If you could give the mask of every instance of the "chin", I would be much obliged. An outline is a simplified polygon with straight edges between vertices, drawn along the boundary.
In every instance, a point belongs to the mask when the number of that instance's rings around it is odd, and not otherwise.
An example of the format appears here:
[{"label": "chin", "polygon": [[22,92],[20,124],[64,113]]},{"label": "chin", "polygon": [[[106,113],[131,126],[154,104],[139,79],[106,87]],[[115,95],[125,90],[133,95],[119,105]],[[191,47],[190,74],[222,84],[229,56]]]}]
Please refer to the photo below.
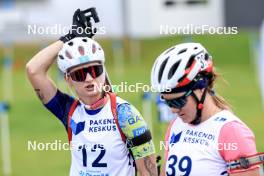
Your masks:
[{"label": "chin", "polygon": [[87,91],[89,90],[81,90],[83,91],[80,91],[76,94],[78,94],[78,97],[93,97],[98,95],[99,93],[100,95],[100,91],[91,90]]},{"label": "chin", "polygon": [[191,122],[187,119],[185,119],[181,118],[184,123],[189,123]]},{"label": "chin", "polygon": [[185,116],[182,117],[180,117],[183,122],[186,123],[191,123],[192,121],[193,120],[189,120],[191,119]]},{"label": "chin", "polygon": [[90,92],[85,92],[85,95],[89,97],[91,97],[96,96],[100,94],[100,92],[92,91],[88,91]]}]

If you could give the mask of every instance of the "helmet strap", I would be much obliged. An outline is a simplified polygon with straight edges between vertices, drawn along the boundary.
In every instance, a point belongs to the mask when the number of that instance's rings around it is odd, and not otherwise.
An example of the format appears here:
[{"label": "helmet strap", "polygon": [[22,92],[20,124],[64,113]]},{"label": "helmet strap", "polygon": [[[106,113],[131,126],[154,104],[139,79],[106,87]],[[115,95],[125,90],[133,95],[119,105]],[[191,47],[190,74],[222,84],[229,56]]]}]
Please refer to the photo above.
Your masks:
[{"label": "helmet strap", "polygon": [[195,99],[197,104],[196,109],[197,109],[196,114],[196,116],[195,119],[190,123],[194,125],[199,125],[197,124],[201,123],[201,117],[204,103],[206,96],[207,88],[205,88],[203,92],[202,96],[200,100],[198,98],[194,93],[193,91],[191,94],[194,98]]}]

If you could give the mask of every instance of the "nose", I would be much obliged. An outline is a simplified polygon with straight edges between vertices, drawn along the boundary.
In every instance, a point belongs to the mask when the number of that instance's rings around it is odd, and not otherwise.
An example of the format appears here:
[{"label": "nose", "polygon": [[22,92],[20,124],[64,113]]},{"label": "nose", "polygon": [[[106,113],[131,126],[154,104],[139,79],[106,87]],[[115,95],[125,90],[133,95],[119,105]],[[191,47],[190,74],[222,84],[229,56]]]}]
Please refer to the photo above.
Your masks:
[{"label": "nose", "polygon": [[86,82],[90,82],[93,81],[93,77],[88,73],[86,75],[86,79],[85,80]]}]

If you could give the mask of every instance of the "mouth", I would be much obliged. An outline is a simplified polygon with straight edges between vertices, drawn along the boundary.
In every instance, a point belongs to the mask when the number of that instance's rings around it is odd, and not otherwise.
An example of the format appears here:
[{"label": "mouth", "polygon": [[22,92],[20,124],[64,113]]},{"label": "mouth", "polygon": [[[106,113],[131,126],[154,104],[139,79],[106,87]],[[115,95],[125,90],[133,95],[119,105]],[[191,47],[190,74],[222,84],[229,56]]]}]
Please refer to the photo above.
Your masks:
[{"label": "mouth", "polygon": [[92,84],[85,86],[85,89],[88,91],[94,91],[94,87],[96,87]]},{"label": "mouth", "polygon": [[181,118],[183,118],[185,114],[183,113],[178,113],[178,116]]}]

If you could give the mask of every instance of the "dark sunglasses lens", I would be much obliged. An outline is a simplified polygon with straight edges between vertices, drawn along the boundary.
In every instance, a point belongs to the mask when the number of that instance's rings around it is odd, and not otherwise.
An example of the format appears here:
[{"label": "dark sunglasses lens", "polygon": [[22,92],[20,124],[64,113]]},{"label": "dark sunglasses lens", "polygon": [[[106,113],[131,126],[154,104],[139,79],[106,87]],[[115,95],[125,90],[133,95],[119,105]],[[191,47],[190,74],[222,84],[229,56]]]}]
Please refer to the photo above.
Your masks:
[{"label": "dark sunglasses lens", "polygon": [[94,78],[99,77],[103,72],[103,66],[101,65],[95,65],[97,66],[93,66],[91,67],[92,71],[91,72],[93,73],[89,74]]},{"label": "dark sunglasses lens", "polygon": [[187,101],[186,98],[182,98],[178,100],[177,103],[179,108],[180,108],[184,107]]},{"label": "dark sunglasses lens", "polygon": [[70,75],[72,79],[73,80],[79,82],[81,82],[85,81],[86,77],[88,73],[93,77],[91,78],[95,78],[99,76],[103,73],[103,66],[101,65],[95,65],[97,66],[92,66],[79,69],[71,73],[70,74]]},{"label": "dark sunglasses lens", "polygon": [[184,107],[184,106],[186,103],[186,99],[182,97],[180,98],[179,98],[171,100],[166,100],[166,103],[169,107],[174,108],[180,109],[180,108]]},{"label": "dark sunglasses lens", "polygon": [[85,80],[86,79],[86,75],[83,69],[80,69],[75,71],[71,73],[70,74],[70,75],[72,79],[73,80],[79,82],[81,82]]}]

